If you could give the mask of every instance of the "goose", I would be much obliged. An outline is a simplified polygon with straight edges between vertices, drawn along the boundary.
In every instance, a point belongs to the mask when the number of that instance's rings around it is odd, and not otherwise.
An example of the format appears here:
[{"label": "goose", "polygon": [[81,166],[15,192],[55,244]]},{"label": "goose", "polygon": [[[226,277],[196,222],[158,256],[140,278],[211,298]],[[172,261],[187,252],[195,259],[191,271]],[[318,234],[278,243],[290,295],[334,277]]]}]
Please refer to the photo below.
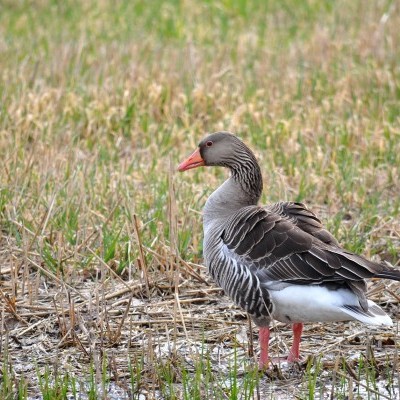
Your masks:
[{"label": "goose", "polygon": [[293,341],[287,360],[290,364],[300,359],[300,343],[304,323],[343,321],[355,320],[368,325],[392,325],[392,320],[377,304],[366,298],[366,278],[384,278],[400,281],[400,271],[388,265],[374,262],[341,247],[336,239],[323,226],[319,218],[304,204],[297,202],[280,202],[265,206],[258,205],[263,187],[261,171],[253,152],[236,136],[228,132],[217,132],[209,135],[200,142],[197,149],[177,167],[180,172],[203,166],[221,166],[230,169],[230,177],[207,199],[203,212],[203,226],[204,234],[203,251],[204,263],[212,278],[236,304],[247,312],[259,329],[260,354],[258,367],[265,369],[269,364],[270,321],[275,320],[292,325]]}]

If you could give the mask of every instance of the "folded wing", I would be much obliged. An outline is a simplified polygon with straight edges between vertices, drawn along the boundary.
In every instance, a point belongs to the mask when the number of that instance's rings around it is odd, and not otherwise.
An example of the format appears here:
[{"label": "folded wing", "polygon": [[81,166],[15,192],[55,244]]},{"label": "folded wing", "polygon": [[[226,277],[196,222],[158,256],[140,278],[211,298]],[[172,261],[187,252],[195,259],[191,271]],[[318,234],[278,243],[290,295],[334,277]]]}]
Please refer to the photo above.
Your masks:
[{"label": "folded wing", "polygon": [[261,280],[286,282],[296,284],[344,284],[350,287],[359,297],[362,308],[367,309],[368,305],[365,295],[365,278],[390,276],[391,278],[400,280],[400,272],[368,260],[363,257],[347,251],[338,246],[337,242],[329,232],[325,230],[318,218],[313,213],[300,203],[279,203],[270,208],[252,206],[244,208],[229,221],[221,237],[224,243],[234,257],[250,267],[258,275]]}]

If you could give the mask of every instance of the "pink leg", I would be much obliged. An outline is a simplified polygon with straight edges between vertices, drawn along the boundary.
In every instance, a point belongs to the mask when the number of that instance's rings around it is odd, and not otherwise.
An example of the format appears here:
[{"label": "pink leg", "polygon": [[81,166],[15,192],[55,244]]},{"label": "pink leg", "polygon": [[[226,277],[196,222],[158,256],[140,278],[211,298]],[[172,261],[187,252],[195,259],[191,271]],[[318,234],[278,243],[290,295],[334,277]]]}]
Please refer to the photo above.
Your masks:
[{"label": "pink leg", "polygon": [[269,347],[270,331],[269,327],[261,327],[260,326],[259,331],[260,352],[259,367],[262,369],[266,369],[268,366],[268,353]]},{"label": "pink leg", "polygon": [[301,323],[294,323],[292,327],[293,333],[293,343],[287,361],[290,362],[298,361],[300,358],[300,346],[301,336],[303,328],[303,324]]}]

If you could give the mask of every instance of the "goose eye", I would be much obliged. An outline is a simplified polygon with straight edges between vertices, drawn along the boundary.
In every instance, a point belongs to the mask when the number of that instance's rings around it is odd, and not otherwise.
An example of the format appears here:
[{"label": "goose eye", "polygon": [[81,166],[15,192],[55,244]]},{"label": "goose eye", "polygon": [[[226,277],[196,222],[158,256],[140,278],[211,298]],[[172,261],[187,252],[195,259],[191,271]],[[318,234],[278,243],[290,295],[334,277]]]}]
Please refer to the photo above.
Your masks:
[{"label": "goose eye", "polygon": [[213,142],[211,141],[207,141],[206,144],[207,147],[211,147],[213,144]]}]

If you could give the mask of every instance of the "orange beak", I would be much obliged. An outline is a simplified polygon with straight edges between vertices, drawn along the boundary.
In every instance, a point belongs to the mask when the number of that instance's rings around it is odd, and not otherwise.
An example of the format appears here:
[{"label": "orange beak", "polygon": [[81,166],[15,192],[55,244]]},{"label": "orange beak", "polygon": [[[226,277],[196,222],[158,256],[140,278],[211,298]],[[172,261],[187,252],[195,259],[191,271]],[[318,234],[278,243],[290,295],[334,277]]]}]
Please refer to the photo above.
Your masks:
[{"label": "orange beak", "polygon": [[178,166],[178,171],[182,172],[191,169],[196,168],[200,166],[204,166],[206,164],[201,156],[200,151],[199,149],[196,149],[189,157]]}]

